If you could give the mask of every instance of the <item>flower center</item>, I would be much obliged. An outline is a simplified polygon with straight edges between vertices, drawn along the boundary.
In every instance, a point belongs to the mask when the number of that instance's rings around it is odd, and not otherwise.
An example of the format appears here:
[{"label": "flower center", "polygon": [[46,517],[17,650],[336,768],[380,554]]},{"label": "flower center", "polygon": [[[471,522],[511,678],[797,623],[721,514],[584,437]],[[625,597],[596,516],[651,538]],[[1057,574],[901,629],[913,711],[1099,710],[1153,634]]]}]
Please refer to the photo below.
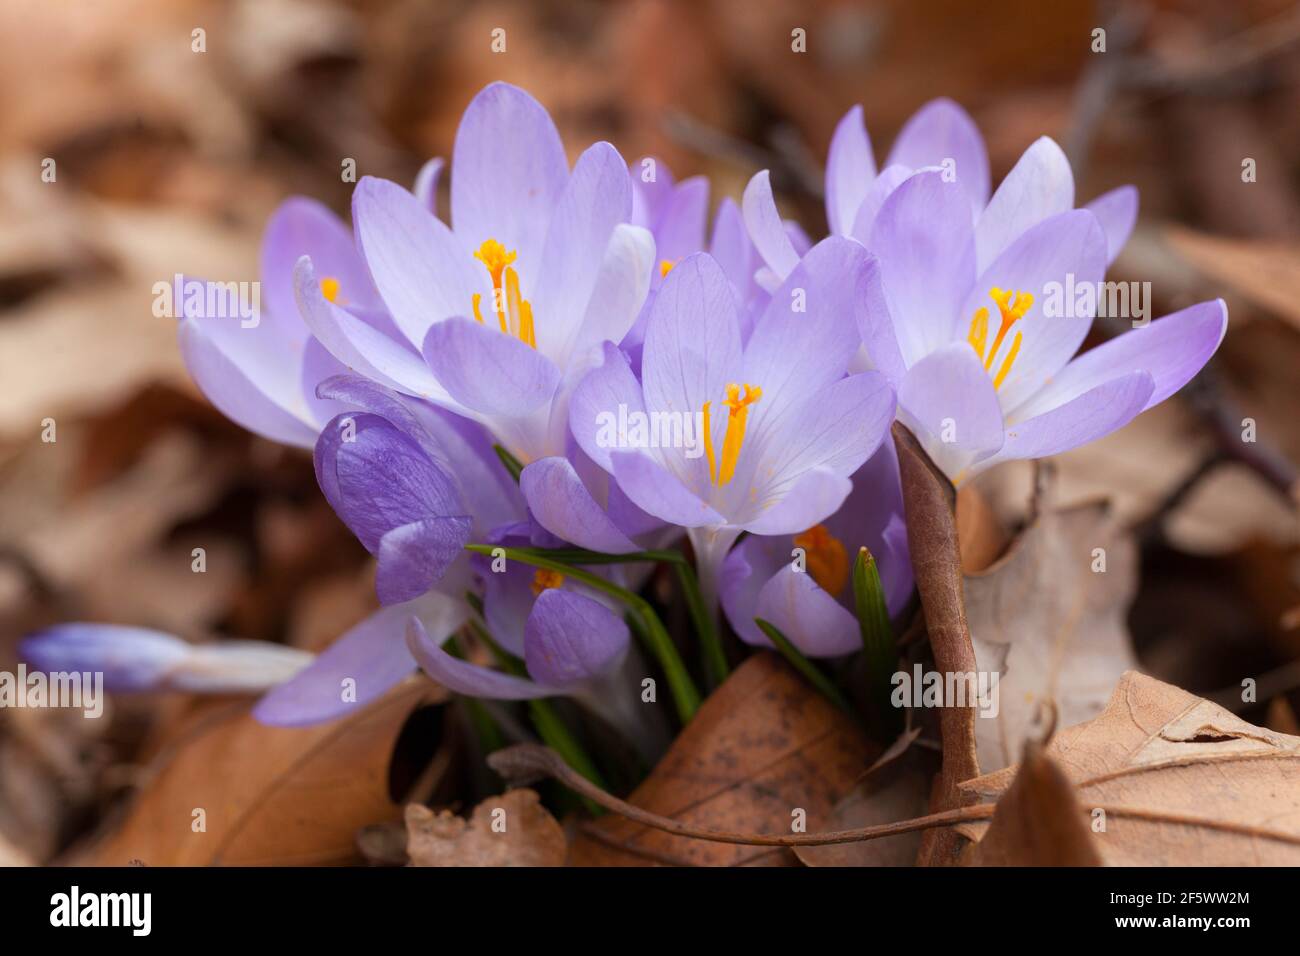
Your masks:
[{"label": "flower center", "polygon": [[667,259],[663,259],[660,263],[660,268],[661,278],[666,277],[676,264],[676,261]]},{"label": "flower center", "polygon": [[534,597],[540,596],[543,591],[560,587],[565,580],[563,575],[553,570],[547,569],[536,569],[531,587]]},{"label": "flower center", "polygon": [[[510,267],[517,257],[517,250],[507,251],[501,243],[493,238],[484,241],[474,255],[486,268],[492,281],[493,291],[493,310],[498,320],[501,331],[516,337],[531,347],[536,348],[535,334],[531,304],[521,297],[517,271]],[[472,298],[474,317],[482,324],[484,320],[481,310],[481,294],[475,293]]]},{"label": "flower center", "polygon": [[325,299],[332,303],[339,304],[340,281],[336,278],[327,276],[320,279],[320,290]]},{"label": "flower center", "polygon": [[848,581],[850,570],[848,555],[842,542],[833,536],[824,524],[818,524],[793,538],[794,545],[805,552],[807,571],[821,588],[833,597],[838,597]]},{"label": "flower center", "polygon": [[[1023,291],[1006,291],[993,286],[989,294],[1000,310],[1000,323],[992,344],[988,347],[989,311],[985,306],[977,310],[971,322],[968,334],[968,340],[990,373],[1009,330],[1024,316],[1034,303],[1034,295]],[[1000,388],[1012,369],[1022,343],[1022,333],[1017,331],[993,380],[995,388]]]},{"label": "flower center", "polygon": [[726,485],[732,479],[745,436],[749,407],[761,399],[762,389],[745,383],[743,398],[738,384],[733,383],[726,386],[727,397],[722,402],[729,410],[720,463],[717,461],[712,441],[710,409],[712,402],[705,402],[703,406],[703,427],[705,450],[709,464],[711,481],[718,486]]}]

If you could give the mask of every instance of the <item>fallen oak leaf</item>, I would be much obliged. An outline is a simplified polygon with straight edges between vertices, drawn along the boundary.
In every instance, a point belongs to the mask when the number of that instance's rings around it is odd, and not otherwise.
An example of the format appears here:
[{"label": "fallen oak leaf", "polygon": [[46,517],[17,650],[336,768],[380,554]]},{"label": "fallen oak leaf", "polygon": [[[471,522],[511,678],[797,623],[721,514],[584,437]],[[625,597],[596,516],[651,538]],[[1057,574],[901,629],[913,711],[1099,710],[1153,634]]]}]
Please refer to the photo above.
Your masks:
[{"label": "fallen oak leaf", "polygon": [[564,829],[542,805],[535,791],[521,787],[479,803],[468,821],[448,811],[435,812],[422,805],[412,804],[406,806],[407,852],[412,866],[560,866],[564,864],[567,851]]},{"label": "fallen oak leaf", "polygon": [[[1300,789],[1294,785],[1300,765],[1300,739],[1246,723],[1221,707],[1178,688],[1130,671],[1122,677],[1105,711],[1095,719],[1058,732],[1047,751],[1069,779],[1081,807],[1094,820],[1095,845],[1105,865],[1295,865],[1300,862]],[[995,801],[1009,790],[1017,770],[1013,766],[965,783],[962,789],[976,800]],[[960,824],[955,832],[974,843],[987,837],[988,824]]]},{"label": "fallen oak leaf", "polygon": [[305,728],[266,727],[250,715],[251,702],[224,709],[197,723],[189,736],[168,743],[150,779],[135,797],[120,825],[74,856],[73,863],[115,867],[137,858],[152,866],[181,865],[317,865],[356,862],[355,833],[363,826],[399,817],[402,811],[389,792],[395,749],[406,723],[424,707],[445,700],[445,691],[421,676],[412,676],[366,709],[329,723]]}]

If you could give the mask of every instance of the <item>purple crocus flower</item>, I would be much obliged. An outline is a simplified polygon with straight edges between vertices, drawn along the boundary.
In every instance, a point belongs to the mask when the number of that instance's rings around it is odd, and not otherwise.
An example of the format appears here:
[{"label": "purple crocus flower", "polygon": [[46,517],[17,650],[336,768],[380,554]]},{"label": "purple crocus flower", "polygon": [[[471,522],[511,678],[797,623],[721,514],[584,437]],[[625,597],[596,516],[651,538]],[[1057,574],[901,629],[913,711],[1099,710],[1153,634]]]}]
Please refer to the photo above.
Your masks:
[{"label": "purple crocus flower", "polygon": [[209,644],[192,644],[171,635],[148,629],[102,624],[70,623],[53,626],[24,638],[19,647],[20,657],[44,672],[102,672],[106,691],[123,692],[170,690],[197,693],[243,693],[259,691],[292,677],[312,660],[311,653],[279,644],[257,641],[227,641]]},{"label": "purple crocus flower", "polygon": [[[1122,335],[1071,361],[1091,327],[1113,241],[1091,210],[1024,211],[1038,199],[1054,210],[1061,200],[1045,200],[1046,190],[1026,189],[1014,209],[998,204],[1001,188],[977,223],[972,221],[968,196],[938,170],[924,170],[909,177],[882,203],[867,244],[879,260],[883,295],[857,314],[868,354],[898,391],[898,418],[912,429],[938,466],[957,482],[1007,459],[1048,457],[1104,436],[1180,389],[1213,355],[1226,331],[1227,311],[1221,300],[1201,303]],[[1004,241],[1007,229],[988,218],[995,209],[1015,223],[1034,222]]]},{"label": "purple crocus flower", "polygon": [[[723,556],[743,530],[762,535],[798,534],[837,511],[851,489],[850,475],[874,452],[894,414],[894,395],[881,375],[871,372],[845,377],[847,363],[860,347],[853,330],[854,313],[869,297],[877,269],[859,244],[833,237],[813,249],[776,291],[747,344],[742,345],[736,298],[723,270],[706,254],[693,255],[672,269],[657,296],[646,332],[642,378],[639,382],[619,349],[607,345],[604,364],[577,386],[570,407],[570,427],[586,455],[615,477],[622,492],[646,513],[687,530],[695,548],[706,597],[716,602],[716,575]],[[667,424],[674,439],[644,441],[622,423],[650,420],[654,438],[662,439]]]},{"label": "purple crocus flower", "polygon": [[896,453],[892,442],[884,441],[870,460],[852,476],[853,489],[841,508],[823,522],[795,535],[747,536],[727,556],[720,576],[721,604],[733,629],[748,644],[772,646],[753,620],[760,617],[776,626],[805,656],[832,657],[854,652],[862,647],[850,575],[859,548],[867,547],[877,562],[889,613],[898,614],[909,599],[913,586]]}]

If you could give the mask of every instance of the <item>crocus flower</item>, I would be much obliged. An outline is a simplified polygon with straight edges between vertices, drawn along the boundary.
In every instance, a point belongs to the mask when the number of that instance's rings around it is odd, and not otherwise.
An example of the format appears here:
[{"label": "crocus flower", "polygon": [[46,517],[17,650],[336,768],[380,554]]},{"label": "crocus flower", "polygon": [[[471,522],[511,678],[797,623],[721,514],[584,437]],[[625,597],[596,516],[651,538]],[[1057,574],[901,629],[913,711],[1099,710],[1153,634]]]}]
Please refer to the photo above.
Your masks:
[{"label": "crocus flower", "polygon": [[[898,415],[954,482],[1009,459],[1048,457],[1104,436],[1180,389],[1211,358],[1226,331],[1227,315],[1223,301],[1204,302],[1126,333],[1072,360],[1092,325],[1100,286],[1113,244],[1095,213],[1085,209],[1054,212],[1042,218],[1023,210],[1045,192],[1027,189],[1014,209],[998,202],[1002,188],[974,224],[968,195],[939,170],[924,170],[909,177],[882,203],[867,243],[879,260],[883,295],[857,314],[868,354],[898,391]],[[1020,221],[1038,220],[1018,233]],[[999,250],[982,266],[989,247]],[[1009,221],[989,220],[995,210]],[[981,235],[1000,237],[981,244]],[[1076,297],[1062,290],[1084,290]]]},{"label": "crocus flower", "polygon": [[[641,381],[637,380],[620,350],[607,345],[604,364],[577,386],[570,407],[570,428],[586,455],[614,476],[622,492],[649,515],[687,529],[695,549],[706,598],[716,601],[716,574],[724,554],[742,531],[771,535],[803,532],[836,511],[852,489],[849,476],[874,452],[893,416],[894,397],[882,375],[868,372],[845,378],[846,365],[859,346],[853,331],[854,312],[868,299],[876,268],[857,243],[833,237],[813,249],[775,294],[747,344],[742,345],[736,298],[724,272],[708,254],[692,256],[675,266],[659,291],[647,328]],[[632,443],[623,430],[612,440],[605,425],[619,409],[660,422],[677,422],[679,435],[692,435],[691,442]]]},{"label": "crocus flower", "polygon": [[892,441],[884,441],[869,461],[852,476],[853,490],[843,504],[831,517],[795,535],[748,536],[728,553],[721,572],[721,604],[734,631],[749,644],[771,647],[771,643],[754,622],[759,617],[774,625],[807,657],[833,657],[862,649],[851,580],[852,570],[859,548],[867,547],[877,563],[889,613],[899,614],[909,599],[913,585],[896,454]]},{"label": "crocus flower", "polygon": [[21,658],[44,672],[102,672],[106,691],[123,692],[170,690],[199,693],[243,693],[259,691],[292,677],[313,659],[309,652],[273,643],[258,641],[227,641],[209,644],[192,644],[171,635],[149,629],[92,623],[71,623],[53,626],[24,638],[18,647]]}]

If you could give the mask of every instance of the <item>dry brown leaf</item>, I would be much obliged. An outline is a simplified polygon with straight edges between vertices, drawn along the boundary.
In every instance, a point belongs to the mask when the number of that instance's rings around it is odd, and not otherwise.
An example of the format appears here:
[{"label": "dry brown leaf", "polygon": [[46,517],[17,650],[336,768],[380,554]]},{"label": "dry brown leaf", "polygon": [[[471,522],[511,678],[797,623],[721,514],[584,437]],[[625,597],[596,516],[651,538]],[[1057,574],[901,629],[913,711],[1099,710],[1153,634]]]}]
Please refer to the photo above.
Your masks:
[{"label": "dry brown leaf", "polygon": [[1273,240],[1251,240],[1207,235],[1182,227],[1173,226],[1168,229],[1169,242],[1186,258],[1203,273],[1220,282],[1227,283],[1252,303],[1287,320],[1300,329],[1300,244]]},{"label": "dry brown leaf", "polygon": [[[419,708],[446,699],[442,690],[418,675],[407,680],[376,703],[354,715],[327,724],[305,728],[271,728],[255,721],[244,703],[212,713],[161,755],[153,776],[135,798],[120,826],[77,856],[74,862],[95,865],[125,865],[136,858],[150,865],[308,865],[348,863],[358,858],[354,835],[363,826],[400,816],[401,809],[389,794],[390,762],[402,727]],[[196,809],[205,810],[206,832],[194,832]]]},{"label": "dry brown leaf", "polygon": [[[920,731],[915,729],[902,736],[867,772],[850,793],[835,804],[826,830],[838,831],[894,822],[925,814],[931,786],[938,764],[938,756],[934,752],[912,745]],[[806,866],[898,867],[915,865],[923,834],[918,832],[855,843],[797,847],[794,852]]]},{"label": "dry brown leaf", "polygon": [[970,574],[980,571],[992,564],[1005,550],[1008,542],[1007,530],[991,505],[982,492],[972,485],[967,484],[958,489],[956,500],[956,523],[963,573]]},{"label": "dry brown leaf", "polygon": [[[982,716],[974,722],[979,764],[985,773],[1011,765],[1019,755],[1041,700],[1054,700],[1061,724],[1067,726],[1091,719],[1103,710],[1120,675],[1136,666],[1124,617],[1136,591],[1136,550],[1131,537],[1115,526],[1106,503],[1094,502],[1059,510],[1048,507],[1018,536],[1001,560],[965,580],[966,609],[979,671],[999,674],[996,716]],[[1104,573],[1094,569],[1104,558]]]},{"label": "dry brown leaf", "polygon": [[418,803],[406,806],[407,852],[412,866],[474,866],[554,867],[564,865],[567,849],[564,829],[541,804],[538,794],[531,789],[520,788],[480,802],[468,821],[448,811],[435,812]]},{"label": "dry brown leaf", "polygon": [[1101,861],[1070,782],[1053,759],[1046,754],[1038,740],[1026,742],[1023,758],[1011,785],[998,801],[995,813],[983,838],[964,855],[964,862],[977,866],[1101,866]]},{"label": "dry brown leaf", "polygon": [[[1070,780],[1086,818],[1093,821],[1094,844],[1106,865],[1298,865],[1300,856],[1300,739],[1246,723],[1217,705],[1152,678],[1129,671],[1120,681],[1105,711],[1095,719],[1057,733],[1047,750]],[[968,782],[961,788],[971,796],[989,803],[1007,793],[1017,773],[1013,766]],[[966,838],[977,842],[989,832],[988,823],[972,823],[956,828]]]},{"label": "dry brown leaf", "polygon": [[[648,778],[627,799],[637,807],[693,826],[761,832],[790,832],[798,810],[803,810],[808,833],[827,829],[835,802],[850,789],[878,751],[852,722],[774,654],[764,652],[750,656],[704,704]],[[570,847],[570,863],[583,866],[667,864],[674,865],[790,865],[795,859],[787,849],[710,843],[654,830],[613,815],[584,828]]]},{"label": "dry brown leaf", "polygon": [[1300,736],[1300,720],[1285,697],[1277,697],[1270,703],[1268,711],[1267,724],[1270,728],[1292,736]]}]

